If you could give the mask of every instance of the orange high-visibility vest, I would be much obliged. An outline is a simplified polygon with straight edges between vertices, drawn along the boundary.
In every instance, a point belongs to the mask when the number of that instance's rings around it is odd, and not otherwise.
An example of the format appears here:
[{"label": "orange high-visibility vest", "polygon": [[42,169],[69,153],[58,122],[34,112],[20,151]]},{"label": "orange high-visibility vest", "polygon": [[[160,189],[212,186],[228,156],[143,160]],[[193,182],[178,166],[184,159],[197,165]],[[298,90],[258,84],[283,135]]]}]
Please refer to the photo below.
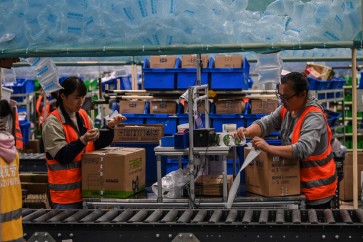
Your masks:
[{"label": "orange high-visibility vest", "polygon": [[23,150],[23,138],[19,122],[18,113],[16,113],[15,118],[15,145],[18,150]]},{"label": "orange high-visibility vest", "polygon": [[[300,161],[300,173],[301,189],[301,193],[305,195],[307,200],[313,201],[322,199],[327,198],[334,195],[337,187],[337,181],[336,168],[330,143],[332,137],[332,133],[330,129],[329,125],[323,112],[319,107],[314,106],[310,106],[306,108],[298,119],[294,127],[292,134],[292,144],[297,143],[299,139],[302,126],[308,113],[312,112],[316,112],[321,113],[324,118],[326,125],[328,133],[328,146],[325,152],[321,154],[317,155],[312,155]],[[284,118],[287,111],[285,107],[282,107],[280,113],[282,118]]]},{"label": "orange high-visibility vest", "polygon": [[[48,176],[49,187],[51,199],[53,203],[64,204],[74,203],[82,201],[81,184],[81,157],[83,152],[89,152],[94,150],[94,143],[89,141],[84,150],[78,154],[72,162],[68,164],[62,164],[53,159],[49,161],[47,158]],[[61,117],[57,109],[50,114],[55,116],[63,125],[65,135],[67,143],[78,140],[79,138],[77,133],[71,125],[66,123],[62,123]],[[78,113],[79,113],[84,122],[85,127],[89,130],[91,129],[91,125],[87,114],[85,110],[81,109]]]},{"label": "orange high-visibility vest", "polygon": [[37,100],[36,105],[36,111],[38,114],[38,125],[41,125],[44,121],[45,119],[44,114],[46,110],[46,114],[49,115],[50,113],[50,108],[49,101],[46,99],[46,105],[42,109],[40,108],[43,101],[43,97],[44,98],[47,98],[40,95]]}]

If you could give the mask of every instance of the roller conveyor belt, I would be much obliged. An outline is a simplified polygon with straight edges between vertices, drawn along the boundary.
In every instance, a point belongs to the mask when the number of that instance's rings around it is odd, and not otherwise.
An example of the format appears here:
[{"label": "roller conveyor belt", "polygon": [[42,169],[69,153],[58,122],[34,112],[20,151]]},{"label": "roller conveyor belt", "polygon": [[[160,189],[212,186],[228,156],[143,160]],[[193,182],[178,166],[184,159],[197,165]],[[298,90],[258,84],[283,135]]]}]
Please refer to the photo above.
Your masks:
[{"label": "roller conveyor belt", "polygon": [[332,210],[328,209],[322,210],[245,209],[116,209],[48,210],[43,209],[39,210],[23,209],[23,218],[24,238],[28,241],[61,241],[69,239],[73,241],[121,241],[169,241],[283,241],[363,241],[363,210]]}]

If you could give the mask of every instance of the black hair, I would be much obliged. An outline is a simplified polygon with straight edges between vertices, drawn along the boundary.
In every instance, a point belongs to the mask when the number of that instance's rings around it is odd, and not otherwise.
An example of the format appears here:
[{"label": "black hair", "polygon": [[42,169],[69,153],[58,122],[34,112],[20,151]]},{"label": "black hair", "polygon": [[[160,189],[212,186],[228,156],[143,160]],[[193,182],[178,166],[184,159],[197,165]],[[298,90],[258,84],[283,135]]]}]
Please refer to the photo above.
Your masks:
[{"label": "black hair", "polygon": [[0,100],[0,116],[1,118],[9,115],[10,114],[12,115],[13,114],[12,109],[8,101],[4,99],[2,100]]},{"label": "black hair", "polygon": [[307,78],[305,74],[297,72],[293,72],[286,74],[281,80],[281,84],[284,84],[289,83],[295,93],[301,93],[305,91],[306,91],[307,97],[308,97],[309,88],[309,84]]},{"label": "black hair", "polygon": [[52,97],[56,99],[57,101],[57,107],[61,105],[62,105],[62,100],[60,96],[63,94],[66,96],[70,95],[71,94],[75,91],[77,91],[78,95],[84,97],[82,96],[86,96],[87,92],[87,90],[86,86],[83,81],[83,80],[77,77],[67,77],[61,84],[61,85],[63,88],[56,93],[52,93]]}]

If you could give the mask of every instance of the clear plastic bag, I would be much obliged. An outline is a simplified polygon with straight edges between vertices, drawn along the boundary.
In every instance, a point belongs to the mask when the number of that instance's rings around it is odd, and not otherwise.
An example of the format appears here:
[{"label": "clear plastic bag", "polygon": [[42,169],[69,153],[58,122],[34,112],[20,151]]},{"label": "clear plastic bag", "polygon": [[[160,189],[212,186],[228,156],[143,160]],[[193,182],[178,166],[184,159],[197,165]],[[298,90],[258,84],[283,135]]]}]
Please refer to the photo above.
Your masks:
[{"label": "clear plastic bag", "polygon": [[[187,170],[179,169],[174,171],[173,171],[166,175],[162,178],[162,191],[163,197],[168,198],[181,198],[182,194],[182,189],[186,184],[190,182],[190,178],[191,178],[190,174]],[[155,194],[158,195],[158,184],[157,182],[152,185],[152,189]]]}]

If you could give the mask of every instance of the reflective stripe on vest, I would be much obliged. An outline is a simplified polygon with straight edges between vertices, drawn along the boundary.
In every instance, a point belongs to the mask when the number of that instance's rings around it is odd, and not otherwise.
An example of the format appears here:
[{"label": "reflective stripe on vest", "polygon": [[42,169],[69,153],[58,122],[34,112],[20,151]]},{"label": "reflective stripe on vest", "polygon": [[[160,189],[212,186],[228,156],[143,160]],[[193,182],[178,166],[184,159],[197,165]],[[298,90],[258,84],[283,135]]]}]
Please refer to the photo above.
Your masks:
[{"label": "reflective stripe on vest", "polygon": [[[298,119],[293,129],[292,136],[292,144],[297,143],[300,138],[301,129],[307,115],[311,112],[317,112],[321,114],[324,118],[328,134],[327,149],[322,154],[309,156],[309,157],[300,161],[300,168],[301,192],[306,196],[307,200],[318,200],[326,198],[334,195],[336,190],[337,184],[337,180],[336,169],[334,161],[331,147],[330,142],[332,135],[329,125],[323,112],[319,107],[313,106],[308,106],[303,112]],[[287,112],[286,108],[282,106],[280,114],[283,119]]]},{"label": "reflective stripe on vest", "polygon": [[16,113],[15,118],[16,119],[15,122],[15,145],[18,150],[22,150],[23,148],[23,138],[21,130],[19,123],[18,113]]},{"label": "reflective stripe on vest", "polygon": [[323,166],[329,163],[330,161],[333,157],[333,153],[330,153],[326,158],[319,160],[312,160],[301,162],[300,165],[301,168],[308,168],[312,167]]},{"label": "reflective stripe on vest", "polygon": [[49,164],[48,162],[47,166],[50,171],[54,171],[67,170],[71,169],[80,168],[81,166],[81,162],[70,162],[72,163],[64,164],[57,163],[53,164]]},{"label": "reflective stripe on vest", "polygon": [[7,222],[18,219],[21,217],[22,213],[21,214],[22,210],[20,207],[20,209],[14,210],[9,212],[3,213],[0,214],[0,222],[2,223]]},{"label": "reflective stripe on vest", "polygon": [[[82,201],[81,186],[81,162],[80,162],[82,154],[85,152],[89,152],[94,150],[94,146],[93,142],[89,142],[86,146],[85,149],[76,156],[73,161],[68,164],[61,164],[55,160],[47,160],[48,172],[48,177],[50,193],[52,202],[61,204],[65,204],[78,202]],[[50,113],[55,116],[63,126],[65,137],[68,144],[79,139],[78,134],[70,124],[63,124],[61,116],[57,109]],[[85,110],[81,109],[78,112],[84,122],[85,127],[89,130],[91,129],[91,126],[89,118]]]},{"label": "reflective stripe on vest", "polygon": [[53,184],[49,183],[49,189],[56,191],[59,191],[72,190],[81,188],[81,182],[74,182],[76,183],[60,184]]}]

